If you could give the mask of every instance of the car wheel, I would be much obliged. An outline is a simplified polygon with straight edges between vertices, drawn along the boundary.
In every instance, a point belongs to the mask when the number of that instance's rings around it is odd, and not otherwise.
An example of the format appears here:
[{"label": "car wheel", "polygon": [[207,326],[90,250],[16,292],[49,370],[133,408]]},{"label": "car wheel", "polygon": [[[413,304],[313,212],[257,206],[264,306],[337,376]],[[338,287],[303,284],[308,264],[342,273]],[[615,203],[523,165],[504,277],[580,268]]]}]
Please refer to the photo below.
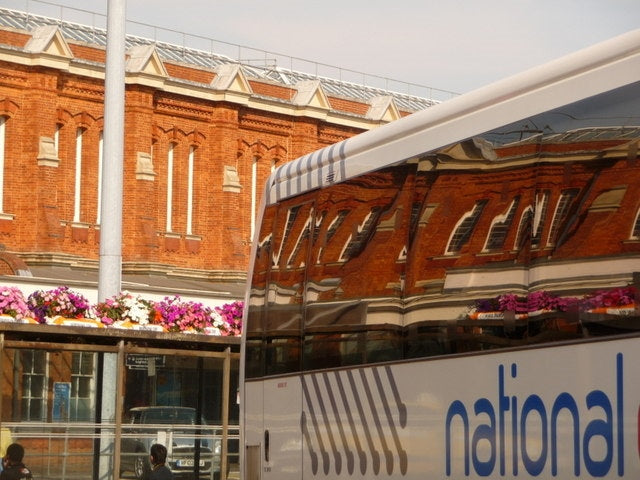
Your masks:
[{"label": "car wheel", "polygon": [[142,479],[146,477],[146,473],[150,470],[150,466],[149,461],[146,455],[142,456],[136,457],[134,465],[134,472],[137,479]]}]

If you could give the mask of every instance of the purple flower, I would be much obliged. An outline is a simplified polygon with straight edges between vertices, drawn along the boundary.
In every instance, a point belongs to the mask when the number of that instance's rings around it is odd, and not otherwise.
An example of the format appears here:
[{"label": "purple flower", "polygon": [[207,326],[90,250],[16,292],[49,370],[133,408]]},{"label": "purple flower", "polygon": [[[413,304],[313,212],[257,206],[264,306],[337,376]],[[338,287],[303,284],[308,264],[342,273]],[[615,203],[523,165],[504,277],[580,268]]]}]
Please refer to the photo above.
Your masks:
[{"label": "purple flower", "polygon": [[189,331],[202,332],[208,327],[213,325],[212,309],[198,302],[188,301],[183,301],[179,295],[171,297],[166,297],[161,301],[155,302],[154,309],[159,322],[164,325],[168,331],[179,332],[187,332]]},{"label": "purple flower", "polygon": [[244,303],[240,301],[236,301],[232,303],[223,305],[220,307],[215,307],[215,311],[219,314],[222,320],[225,324],[223,331],[228,335],[232,335],[237,336],[241,335],[242,329],[242,319],[244,307]]},{"label": "purple flower", "polygon": [[22,292],[16,287],[0,287],[0,314],[9,315],[18,320],[20,320],[25,317],[29,316],[29,308]]},{"label": "purple flower", "polygon": [[46,323],[47,318],[52,318],[58,316],[69,318],[82,318],[90,315],[90,303],[83,295],[73,291],[66,286],[62,286],[48,291],[39,290],[34,292],[28,297],[27,302],[29,308],[35,319],[40,323]]},{"label": "purple flower", "polygon": [[597,308],[603,308],[620,307],[634,304],[637,294],[637,289],[631,285],[627,287],[622,287],[606,290],[598,290],[585,297],[580,304],[580,308],[583,310],[589,310]]}]

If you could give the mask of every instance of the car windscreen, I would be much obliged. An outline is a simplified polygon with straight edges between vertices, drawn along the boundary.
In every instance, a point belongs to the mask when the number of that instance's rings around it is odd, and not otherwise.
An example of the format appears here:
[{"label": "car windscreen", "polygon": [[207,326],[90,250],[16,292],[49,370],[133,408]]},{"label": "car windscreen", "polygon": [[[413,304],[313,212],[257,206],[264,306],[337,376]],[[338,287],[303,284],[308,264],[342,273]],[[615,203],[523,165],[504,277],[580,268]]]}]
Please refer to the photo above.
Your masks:
[{"label": "car windscreen", "polygon": [[194,412],[187,411],[183,412],[160,410],[161,411],[146,412],[144,423],[147,424],[195,424],[195,417]]}]

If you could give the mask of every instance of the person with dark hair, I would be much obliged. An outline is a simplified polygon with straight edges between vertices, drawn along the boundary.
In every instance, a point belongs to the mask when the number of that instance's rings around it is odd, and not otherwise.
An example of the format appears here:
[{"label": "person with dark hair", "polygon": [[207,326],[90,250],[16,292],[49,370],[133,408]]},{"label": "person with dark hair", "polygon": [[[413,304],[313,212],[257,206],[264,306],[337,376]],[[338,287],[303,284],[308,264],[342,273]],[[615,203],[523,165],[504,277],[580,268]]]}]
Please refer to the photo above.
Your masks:
[{"label": "person with dark hair", "polygon": [[173,480],[173,474],[166,464],[167,450],[165,446],[161,444],[153,444],[150,449],[150,460],[152,467],[149,477],[149,480]]},{"label": "person with dark hair", "polygon": [[31,471],[22,462],[24,455],[24,448],[19,443],[12,443],[7,447],[6,454],[2,461],[3,463],[3,470],[0,474],[0,480],[31,480],[33,477]]}]

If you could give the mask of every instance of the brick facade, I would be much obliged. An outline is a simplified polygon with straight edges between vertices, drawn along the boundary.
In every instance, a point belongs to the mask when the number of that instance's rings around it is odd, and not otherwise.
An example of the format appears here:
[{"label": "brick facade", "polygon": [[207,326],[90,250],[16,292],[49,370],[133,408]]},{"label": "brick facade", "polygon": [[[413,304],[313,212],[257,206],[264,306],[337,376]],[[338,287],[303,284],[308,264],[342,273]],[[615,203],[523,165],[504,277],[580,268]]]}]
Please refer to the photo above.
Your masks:
[{"label": "brick facade", "polygon": [[[320,83],[304,82],[300,86],[282,85],[267,79],[246,78],[239,66],[227,65],[210,69],[162,59],[153,45],[128,50],[124,128],[123,272],[178,272],[184,276],[223,281],[227,279],[243,280],[248,264],[252,230],[264,183],[273,168],[306,153],[347,138],[408,113],[391,102],[383,113],[373,107],[381,102],[328,95]],[[99,254],[99,170],[103,117],[105,48],[70,40],[57,27],[41,27],[31,32],[6,28],[0,29],[0,114],[4,119],[4,199],[0,224],[0,244],[31,265],[81,266],[95,271]]]}]

